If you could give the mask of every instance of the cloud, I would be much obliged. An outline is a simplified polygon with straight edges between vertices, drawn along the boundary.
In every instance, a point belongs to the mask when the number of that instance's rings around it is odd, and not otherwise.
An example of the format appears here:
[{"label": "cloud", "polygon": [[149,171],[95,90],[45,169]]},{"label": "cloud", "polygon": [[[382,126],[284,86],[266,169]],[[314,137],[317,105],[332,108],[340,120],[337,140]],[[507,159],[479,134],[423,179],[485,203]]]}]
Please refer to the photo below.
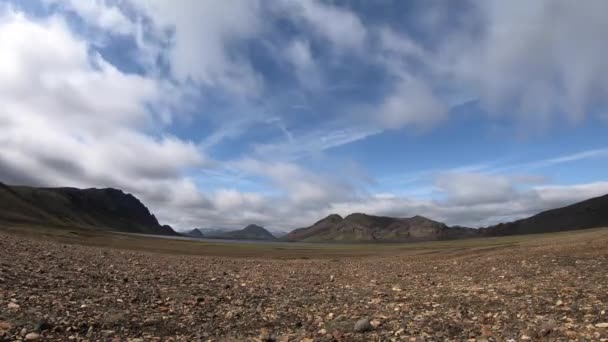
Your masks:
[{"label": "cloud", "polygon": [[[0,180],[38,185],[119,187],[142,198],[163,221],[185,227],[212,225],[238,227],[252,222],[286,229],[307,225],[330,213],[348,214],[356,211],[393,216],[424,215],[453,224],[484,225],[520,217],[608,192],[605,182],[568,185],[551,184],[542,174],[510,175],[507,170],[537,171],[550,166],[606,156],[603,148],[518,165],[451,170],[439,169],[407,179],[408,188],[373,191],[375,181],[347,158],[336,159],[332,149],[391,130],[421,130],[426,132],[443,123],[450,123],[451,107],[463,98],[477,100],[492,118],[503,115],[529,128],[552,121],[581,121],[606,102],[608,91],[608,46],[603,36],[608,27],[602,15],[608,8],[604,1],[589,1],[582,4],[559,0],[467,3],[467,10],[455,13],[441,3],[414,7],[412,15],[421,18],[404,23],[376,20],[365,11],[320,0],[279,1],[270,5],[262,1],[195,1],[133,0],[109,1],[43,0],[48,15],[29,16],[18,10],[20,3],[5,7],[0,19]],[[92,42],[91,31],[104,37],[103,48]]]},{"label": "cloud", "polygon": [[420,80],[407,76],[400,80],[394,90],[383,99],[378,109],[374,109],[371,114],[380,122],[382,128],[397,129],[406,126],[411,126],[423,128],[431,127],[447,117],[447,107],[433,93],[429,86]]},{"label": "cloud", "polygon": [[160,121],[155,112],[148,109],[153,102],[163,107],[163,82],[141,76],[122,73],[98,55],[90,52],[88,43],[72,33],[64,21],[56,16],[37,22],[14,10],[8,10],[0,20],[0,50],[5,51],[0,57],[0,103],[0,178],[21,184],[88,187],[116,187],[135,193],[155,208],[160,204],[175,208],[196,203],[204,206],[205,200],[192,181],[184,175],[187,170],[203,166],[209,161],[192,143],[167,135],[154,135],[148,132]]},{"label": "cloud", "polygon": [[162,0],[130,0],[131,3],[139,13],[150,20],[150,27],[147,27],[147,33],[152,36],[152,44],[171,47],[166,51],[158,51],[162,55],[166,55],[173,75],[182,82],[191,81],[209,87],[218,87],[242,96],[254,96],[260,93],[263,86],[263,78],[256,71],[245,57],[235,52],[235,45],[253,38],[262,30],[263,24],[260,20],[260,4],[256,1],[185,1],[178,4]]},{"label": "cloud", "polygon": [[294,70],[295,74],[298,79],[305,87],[316,88],[321,86],[322,81],[320,72],[314,58],[309,42],[304,40],[293,40],[285,49],[284,53]]},{"label": "cloud", "polygon": [[473,227],[481,227],[531,216],[542,211],[571,204],[608,193],[608,182],[597,182],[584,184],[562,185],[536,185],[529,187],[521,188],[521,185],[529,184],[529,180],[519,184],[517,177],[509,179],[503,176],[494,176],[482,174],[451,175],[451,184],[446,188],[441,187],[446,179],[441,175],[438,180],[440,187],[436,190],[443,193],[445,199],[418,199],[414,197],[386,193],[373,195],[353,201],[336,202],[323,212],[327,214],[335,212],[345,216],[354,212],[364,212],[370,214],[400,217],[410,217],[416,215],[422,215],[452,225],[461,225]]},{"label": "cloud", "polygon": [[87,22],[92,24],[98,28],[117,34],[126,35],[135,33],[135,23],[124,13],[120,7],[105,0],[84,1],[72,0],[42,0],[47,5],[58,5],[68,11],[76,14],[82,18]]},{"label": "cloud", "polygon": [[600,15],[608,9],[608,3],[601,1],[590,1],[583,5],[567,1],[539,1],[532,3],[525,1],[490,1],[478,3],[477,15],[471,19],[479,25],[477,30],[454,32],[446,37],[441,50],[444,65],[461,84],[466,85],[477,95],[490,112],[509,113],[515,108],[518,119],[545,124],[555,115],[577,122],[590,113],[594,106],[603,103],[608,90],[607,73],[607,61],[600,56],[608,52],[608,44],[601,38],[608,29],[608,24]]},{"label": "cloud", "polygon": [[341,53],[344,49],[351,50],[359,50],[363,48],[368,34],[367,30],[357,15],[346,8],[336,6],[317,0],[300,0],[298,1],[281,1],[282,9],[296,21],[308,26],[316,35],[326,40],[332,48],[337,48],[336,52]]},{"label": "cloud", "polygon": [[506,201],[512,198],[518,193],[513,183],[508,177],[502,176],[490,175],[479,173],[449,173],[445,174],[441,174],[436,181],[437,188],[446,194],[448,201],[460,205],[471,205],[485,203],[498,203]]}]

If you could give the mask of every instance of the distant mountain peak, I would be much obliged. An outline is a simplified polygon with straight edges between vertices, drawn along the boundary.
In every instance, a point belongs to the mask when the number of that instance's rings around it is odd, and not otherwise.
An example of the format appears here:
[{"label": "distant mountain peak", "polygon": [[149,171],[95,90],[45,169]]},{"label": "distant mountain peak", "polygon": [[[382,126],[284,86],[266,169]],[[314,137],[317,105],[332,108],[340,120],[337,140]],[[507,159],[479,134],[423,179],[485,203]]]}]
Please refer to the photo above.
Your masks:
[{"label": "distant mountain peak", "polygon": [[277,238],[271,233],[263,227],[253,224],[251,224],[240,230],[231,231],[226,233],[222,235],[222,237],[234,239],[253,240],[273,240]]}]

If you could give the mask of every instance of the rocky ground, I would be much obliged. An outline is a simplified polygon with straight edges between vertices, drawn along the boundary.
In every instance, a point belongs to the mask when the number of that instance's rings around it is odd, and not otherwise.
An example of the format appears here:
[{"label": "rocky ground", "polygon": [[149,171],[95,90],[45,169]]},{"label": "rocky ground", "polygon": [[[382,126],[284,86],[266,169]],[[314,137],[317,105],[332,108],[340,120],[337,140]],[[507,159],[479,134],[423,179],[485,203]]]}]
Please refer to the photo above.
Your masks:
[{"label": "rocky ground", "polygon": [[59,243],[0,232],[0,341],[39,340],[66,341],[518,341],[532,340],[563,341],[608,341],[608,236],[605,229],[601,234],[579,235],[570,241],[549,242],[534,246],[512,246],[482,250],[454,250],[414,255],[396,253],[379,257],[317,258],[285,260],[161,254]]}]

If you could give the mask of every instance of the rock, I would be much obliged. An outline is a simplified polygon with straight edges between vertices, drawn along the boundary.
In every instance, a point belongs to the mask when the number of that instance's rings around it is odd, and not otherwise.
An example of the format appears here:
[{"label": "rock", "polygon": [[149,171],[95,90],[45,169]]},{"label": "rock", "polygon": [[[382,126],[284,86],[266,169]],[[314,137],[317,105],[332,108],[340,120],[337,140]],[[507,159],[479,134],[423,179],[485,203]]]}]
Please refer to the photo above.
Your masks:
[{"label": "rock", "polygon": [[49,322],[45,320],[40,320],[36,326],[36,331],[40,332],[52,329],[54,327]]},{"label": "rock", "polygon": [[339,330],[334,330],[331,334],[335,341],[341,341],[343,338],[344,334]]},{"label": "rock", "polygon": [[21,307],[17,304],[13,302],[11,302],[7,305],[8,309],[16,310],[20,308]]},{"label": "rock", "polygon": [[595,327],[598,328],[608,328],[608,322],[601,322],[603,323],[599,323],[595,324]]},{"label": "rock", "polygon": [[557,300],[555,304],[556,306],[560,306],[563,305],[563,301],[561,300]]},{"label": "rock", "polygon": [[273,342],[276,340],[275,336],[273,336],[269,330],[265,328],[262,328],[260,331],[259,340],[261,340],[263,342]]},{"label": "rock", "polygon": [[33,332],[31,333],[26,334],[25,339],[25,341],[35,341],[40,339],[40,335],[36,333]]},{"label": "rock", "polygon": [[11,324],[8,322],[0,321],[0,330],[10,330],[12,328],[12,324]]},{"label": "rock", "polygon": [[354,328],[353,330],[356,332],[365,332],[373,330],[373,327],[370,322],[369,318],[362,318],[355,323]]},{"label": "rock", "polygon": [[381,325],[381,321],[377,319],[374,319],[370,321],[370,323],[374,329],[379,328],[377,327]]}]

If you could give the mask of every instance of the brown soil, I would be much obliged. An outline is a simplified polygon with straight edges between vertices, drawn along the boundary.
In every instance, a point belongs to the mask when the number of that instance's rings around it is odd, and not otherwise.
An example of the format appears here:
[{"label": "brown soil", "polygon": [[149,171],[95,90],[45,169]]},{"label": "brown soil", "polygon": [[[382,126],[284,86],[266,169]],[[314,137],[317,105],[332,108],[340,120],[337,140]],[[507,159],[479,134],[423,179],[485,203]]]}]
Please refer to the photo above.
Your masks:
[{"label": "brown soil", "polygon": [[[130,237],[115,237],[103,235],[46,232],[38,234],[0,230],[0,341],[11,341],[29,338],[58,341],[362,341],[518,341],[526,340],[569,341],[608,341],[608,228],[582,232],[535,236],[419,244],[375,246],[266,246],[222,245]],[[355,323],[366,316],[371,320],[371,331],[354,332]]]}]

